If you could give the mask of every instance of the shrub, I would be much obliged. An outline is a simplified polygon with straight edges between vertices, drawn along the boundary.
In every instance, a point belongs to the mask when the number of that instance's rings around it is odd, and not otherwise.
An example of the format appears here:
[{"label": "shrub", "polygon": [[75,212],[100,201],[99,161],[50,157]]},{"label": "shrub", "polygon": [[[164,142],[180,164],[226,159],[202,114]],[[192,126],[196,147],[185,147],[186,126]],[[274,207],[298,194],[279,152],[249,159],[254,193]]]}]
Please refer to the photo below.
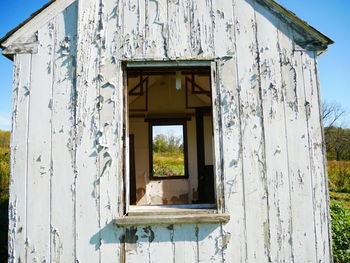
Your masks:
[{"label": "shrub", "polygon": [[332,227],[331,225],[332,230],[333,250],[333,255],[334,263],[350,263],[350,218],[343,206],[341,202],[333,200],[331,200],[330,211],[332,222]]}]

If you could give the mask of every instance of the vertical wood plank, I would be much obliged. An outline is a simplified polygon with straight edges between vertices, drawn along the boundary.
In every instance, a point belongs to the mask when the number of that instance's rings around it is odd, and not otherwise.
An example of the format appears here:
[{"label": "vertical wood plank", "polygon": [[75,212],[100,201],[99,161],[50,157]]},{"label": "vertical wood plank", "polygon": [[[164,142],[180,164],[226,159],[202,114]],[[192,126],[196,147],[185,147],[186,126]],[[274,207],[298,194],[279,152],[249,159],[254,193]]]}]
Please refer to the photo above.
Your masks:
[{"label": "vertical wood plank", "polygon": [[214,58],[214,36],[212,23],[213,23],[211,15],[212,11],[212,0],[206,0],[199,2],[195,0],[191,0],[190,13],[191,37],[191,58]]},{"label": "vertical wood plank", "polygon": [[318,123],[322,134],[316,133],[318,139],[322,146],[318,148],[319,158],[323,160],[322,165],[319,166],[320,171],[319,175],[320,185],[322,196],[321,216],[322,226],[320,230],[324,238],[324,242],[322,243],[325,262],[332,261],[332,238],[331,227],[330,204],[330,199],[328,181],[327,160],[326,151],[325,138],[322,114],[322,104],[320,86],[318,68],[317,55],[317,51],[312,53],[313,57],[312,64],[314,74],[313,75],[313,83],[315,92],[314,95],[314,100],[318,102],[319,121]]},{"label": "vertical wood plank", "polygon": [[161,225],[163,226],[151,226],[147,227],[145,232],[150,235],[149,242],[150,263],[159,263],[157,262],[172,263],[174,260],[173,245],[171,241],[173,235],[173,231],[171,227]]},{"label": "vertical wood plank", "polygon": [[263,117],[264,121],[263,123],[265,138],[266,151],[265,155],[266,159],[266,169],[270,231],[270,257],[273,262],[293,262],[291,236],[291,225],[290,192],[288,162],[288,151],[286,138],[284,100],[284,89],[290,87],[284,87],[281,78],[281,68],[280,64],[278,34],[277,30],[279,22],[277,18],[264,8],[256,4],[255,7],[259,53],[259,57],[262,99]]},{"label": "vertical wood plank", "polygon": [[329,202],[327,194],[327,177],[325,167],[324,153],[323,149],[324,145],[322,131],[320,116],[320,107],[318,85],[316,75],[316,68],[315,61],[316,57],[315,52],[307,51],[302,53],[304,84],[306,103],[305,102],[308,125],[308,134],[310,157],[310,163],[312,178],[312,185],[314,208],[315,229],[316,251],[317,255],[316,256],[317,262],[328,262],[331,260],[330,255],[330,236],[329,229],[330,225],[328,211],[328,206]]},{"label": "vertical wood plank", "polygon": [[124,7],[124,16],[126,19],[123,29],[125,33],[124,36],[124,40],[123,57],[128,58],[137,58],[142,59],[144,54],[145,30],[145,23],[146,19],[145,15],[146,0],[127,0],[123,1]]},{"label": "vertical wood plank", "polygon": [[173,225],[173,242],[174,250],[173,257],[175,263],[189,263],[198,262],[198,246],[197,241],[198,227],[195,225],[183,225]]},{"label": "vertical wood plank", "polygon": [[55,44],[53,52],[53,82],[52,91],[53,95],[52,104],[52,166],[51,189],[51,262],[73,262],[75,258],[75,174],[74,170],[75,166],[75,147],[74,143],[75,109],[75,70],[77,25],[77,2],[73,4],[56,17],[55,38]]},{"label": "vertical wood plank", "polygon": [[124,250],[125,252],[125,262],[146,262],[144,263],[150,262],[150,241],[154,239],[154,233],[149,231],[148,227],[142,226],[138,226],[136,227],[126,227],[124,230],[124,242],[125,246]]},{"label": "vertical wood plank", "polygon": [[99,130],[97,140],[100,167],[99,171],[100,189],[100,201],[101,253],[101,262],[118,262],[123,252],[124,247],[120,246],[120,239],[123,234],[123,229],[116,228],[113,222],[115,218],[119,216],[119,208],[120,204],[118,199],[123,171],[122,161],[123,157],[123,130],[123,82],[121,65],[117,59],[118,53],[122,46],[120,39],[123,36],[118,27],[123,11],[121,1],[105,1],[101,10],[101,24],[103,31],[101,38],[102,44],[100,54],[100,72],[101,80],[99,90]]},{"label": "vertical wood plank", "polygon": [[212,6],[213,4],[212,10],[214,18],[213,28],[213,32],[215,53],[215,57],[219,57],[232,56],[234,53],[234,28],[233,5],[233,0],[212,0]]},{"label": "vertical wood plank", "polygon": [[[167,23],[168,9],[168,0],[146,0],[145,10],[146,14],[146,18],[145,43],[145,51],[144,58],[159,59],[168,58],[168,27]],[[128,23],[128,18],[126,17],[126,19],[123,24]]]},{"label": "vertical wood plank", "polygon": [[240,91],[241,105],[241,125],[243,170],[244,184],[244,194],[246,229],[247,246],[246,250],[247,256],[246,262],[268,262],[270,257],[270,243],[268,213],[267,187],[265,165],[265,155],[264,157],[265,146],[263,130],[261,101],[260,94],[259,66],[257,53],[258,49],[256,41],[256,24],[254,11],[251,6],[253,3],[249,1],[235,1],[235,28],[236,42],[238,87]]},{"label": "vertical wood plank", "polygon": [[243,185],[244,180],[242,172],[242,148],[240,118],[240,96],[237,81],[237,76],[236,59],[223,59],[218,61],[218,89],[220,92],[220,100],[222,124],[221,131],[223,138],[223,142],[224,176],[226,207],[225,211],[230,214],[230,221],[223,226],[224,231],[223,236],[224,259],[228,262],[245,262],[246,254],[246,238],[245,233],[246,229],[245,222],[244,192]]},{"label": "vertical wood plank", "polygon": [[198,241],[198,262],[205,262],[209,263],[216,262],[223,262],[222,239],[222,226],[219,224],[201,224],[196,226],[198,227],[198,232],[196,233]]},{"label": "vertical wood plank", "polygon": [[32,64],[33,66],[30,93],[29,123],[28,130],[28,174],[27,197],[27,262],[42,261],[50,261],[50,224],[51,216],[50,212],[51,200],[51,171],[52,167],[51,148],[51,120],[52,114],[51,109],[52,99],[53,63],[52,65],[53,43],[53,36],[55,28],[55,23],[53,19],[39,31],[38,37],[40,44],[38,53],[32,55]]},{"label": "vertical wood plank", "polygon": [[26,245],[25,247],[26,239],[27,225],[26,212],[27,178],[27,144],[28,140],[27,136],[29,119],[28,118],[30,96],[29,91],[31,85],[30,81],[31,71],[31,54],[16,54],[14,62],[13,85],[12,127],[11,142],[11,173],[9,189],[10,189],[9,206],[9,231],[8,229],[9,262],[25,262]]},{"label": "vertical wood plank", "polygon": [[170,58],[188,58],[191,56],[190,49],[191,36],[190,31],[190,1],[184,0],[169,0],[168,3],[168,19],[169,35],[169,39],[168,54]]},{"label": "vertical wood plank", "polygon": [[285,101],[284,105],[285,111],[286,132],[288,153],[289,159],[290,188],[292,225],[291,232],[292,251],[294,262],[316,262],[316,254],[314,229],[313,203],[311,187],[311,173],[309,163],[308,134],[305,107],[305,101],[303,72],[300,52],[294,52],[292,32],[285,25],[281,24],[279,34],[278,32],[280,47],[280,61],[282,73],[282,79],[285,95]]},{"label": "vertical wood plank", "polygon": [[77,111],[76,151],[76,169],[77,173],[76,188],[76,251],[76,259],[80,262],[100,262],[100,253],[99,249],[101,244],[100,219],[100,196],[99,163],[97,143],[97,137],[99,130],[99,87],[101,79],[99,69],[99,51],[101,44],[101,31],[99,27],[99,13],[102,6],[102,2],[85,0],[79,1],[78,26],[77,63]]}]

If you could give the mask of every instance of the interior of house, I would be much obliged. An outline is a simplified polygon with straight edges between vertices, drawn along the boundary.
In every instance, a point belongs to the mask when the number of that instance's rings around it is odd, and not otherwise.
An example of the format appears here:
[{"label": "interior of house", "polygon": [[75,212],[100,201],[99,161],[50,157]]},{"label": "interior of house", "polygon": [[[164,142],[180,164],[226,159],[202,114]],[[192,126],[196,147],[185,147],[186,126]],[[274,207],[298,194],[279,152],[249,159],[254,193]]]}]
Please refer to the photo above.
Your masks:
[{"label": "interior of house", "polygon": [[215,204],[214,187],[214,158],[211,81],[210,67],[164,68],[157,67],[135,68],[130,67],[126,70],[128,107],[129,153],[129,182],[130,204],[135,206],[168,205]]}]

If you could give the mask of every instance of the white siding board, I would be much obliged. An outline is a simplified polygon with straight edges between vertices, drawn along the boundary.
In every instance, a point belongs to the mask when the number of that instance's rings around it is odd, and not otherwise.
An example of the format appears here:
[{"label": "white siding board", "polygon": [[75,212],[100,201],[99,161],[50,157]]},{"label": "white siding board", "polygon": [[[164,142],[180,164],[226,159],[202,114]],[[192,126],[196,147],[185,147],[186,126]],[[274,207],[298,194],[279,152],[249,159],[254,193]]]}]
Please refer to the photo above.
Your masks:
[{"label": "white siding board", "polygon": [[257,57],[256,28],[254,11],[250,5],[251,1],[235,1],[235,26],[237,61],[237,76],[239,83],[238,87],[240,91],[241,105],[241,121],[242,159],[244,182],[244,194],[247,248],[246,249],[247,257],[246,262],[269,262],[269,248],[270,244],[269,235],[269,227],[268,216],[265,162],[264,149],[264,137],[262,123],[262,112],[259,85],[259,74]]},{"label": "white siding board", "polygon": [[222,241],[222,228],[221,224],[198,224],[198,233],[196,233],[198,240],[198,263],[202,263],[223,262]]},{"label": "white siding board", "polygon": [[173,242],[174,250],[173,257],[175,263],[193,263],[198,262],[198,246],[196,233],[198,232],[198,227],[195,225],[181,225],[183,224],[177,225],[173,225]]},{"label": "white siding board", "polygon": [[169,263],[173,263],[174,259],[173,249],[173,245],[171,241],[173,234],[173,230],[167,226],[161,225],[163,226],[152,226],[146,227],[147,231],[145,231],[149,236],[149,245],[150,263],[156,263],[160,262]]},{"label": "white siding board", "polygon": [[44,261],[50,261],[50,223],[51,217],[50,213],[51,199],[50,193],[51,189],[51,126],[52,80],[52,63],[53,43],[54,21],[51,21],[40,30],[38,35],[40,43],[38,54],[32,55],[32,71],[30,92],[30,102],[28,132],[28,175],[27,198],[27,262]]},{"label": "white siding board", "polygon": [[328,203],[326,179],[327,178],[324,163],[323,142],[321,122],[320,118],[317,118],[320,114],[319,94],[315,68],[315,53],[310,51],[302,53],[302,59],[306,105],[306,113],[308,120],[308,127],[310,158],[310,162],[312,181],[312,186],[314,207],[315,229],[315,233],[317,260],[319,262],[328,262],[331,260],[330,255],[330,243],[329,228],[328,207]]},{"label": "white siding board", "polygon": [[214,0],[212,3],[213,7],[212,8],[212,12],[214,17],[213,22],[213,36],[215,51],[215,57],[219,57],[232,56],[234,53],[234,28],[233,5],[233,0]]},{"label": "white siding board", "polygon": [[[168,57],[168,27],[167,23],[168,9],[168,0],[146,0],[145,11],[146,16],[145,45],[145,52],[143,58],[162,59]],[[124,24],[128,23],[128,18],[125,16]]]},{"label": "white siding board", "polygon": [[150,231],[143,226],[131,227],[124,228],[124,245],[123,249],[125,254],[125,262],[146,262],[144,263],[150,262],[150,240],[153,238]]},{"label": "white siding board", "polygon": [[190,44],[191,42],[191,37],[190,16],[191,12],[190,7],[190,2],[186,0],[169,0],[168,3],[168,21],[169,35],[168,56],[171,58],[184,58],[192,56],[190,52],[191,50]]},{"label": "white siding board", "polygon": [[79,1],[78,31],[77,66],[77,107],[76,162],[77,179],[76,184],[76,246],[76,259],[80,262],[100,262],[100,241],[101,237],[100,226],[100,194],[99,161],[97,149],[97,136],[99,128],[99,116],[98,107],[100,78],[99,71],[99,50],[100,44],[99,19],[100,3],[93,1]]},{"label": "white siding board", "polygon": [[213,23],[211,15],[212,11],[212,0],[206,0],[199,2],[195,0],[190,0],[191,5],[190,9],[191,11],[190,15],[191,35],[191,58],[214,58],[214,36],[212,23]]},{"label": "white siding board", "polygon": [[124,40],[124,49],[123,56],[126,58],[142,58],[144,54],[145,29],[145,23],[146,19],[145,14],[146,0],[127,0],[123,1],[124,5],[124,17],[127,19],[124,22],[124,33],[125,31]]},{"label": "white siding board", "polygon": [[221,130],[223,138],[223,142],[224,176],[226,206],[225,211],[230,214],[230,221],[223,226],[224,231],[223,235],[224,259],[228,262],[245,262],[246,256],[245,216],[244,197],[242,165],[240,114],[240,100],[237,79],[237,70],[236,66],[237,60],[235,58],[228,60],[224,59],[218,61],[218,88],[220,91],[220,102],[222,118],[222,125]]},{"label": "white siding board", "polygon": [[287,29],[285,33],[281,30],[279,33],[280,53],[283,86],[285,87],[285,112],[286,128],[289,162],[290,186],[291,208],[291,218],[292,222],[291,233],[292,251],[294,262],[316,262],[316,254],[314,228],[313,203],[311,188],[311,176],[309,160],[308,137],[305,104],[304,83],[302,69],[301,56],[301,52],[294,52],[293,42],[290,36],[291,32]]},{"label": "white siding board", "polygon": [[115,39],[121,37],[122,33],[117,29],[118,17],[112,11],[120,5],[119,1],[106,1],[103,5],[101,12],[101,25],[103,29],[101,36],[102,43],[104,43],[100,52],[101,65],[100,69],[101,81],[99,89],[99,134],[97,142],[99,150],[99,159],[100,167],[99,171],[100,185],[100,206],[101,248],[101,262],[118,261],[121,254],[121,248],[119,239],[122,234],[122,229],[116,228],[112,221],[119,216],[118,189],[120,188],[119,178],[123,168],[120,161],[123,157],[122,152],[122,127],[121,123],[123,111],[122,94],[123,90],[121,65],[116,60],[117,50],[121,47],[121,43],[116,43]]},{"label": "white siding board", "polygon": [[75,166],[75,147],[74,143],[75,111],[75,66],[77,19],[77,4],[75,3],[58,15],[56,19],[55,36],[55,44],[53,54],[53,86],[52,90],[53,94],[52,105],[52,155],[51,204],[51,250],[52,262],[73,262],[75,258],[75,174],[74,170]]},{"label": "white siding board", "polygon": [[293,262],[291,242],[291,223],[290,196],[288,162],[288,152],[286,136],[284,106],[284,89],[281,77],[281,70],[279,52],[278,34],[277,29],[279,22],[275,17],[259,5],[255,6],[256,11],[257,37],[258,41],[261,85],[265,140],[266,176],[267,181],[269,220],[270,224],[270,257],[273,262]]},{"label": "white siding board", "polygon": [[27,166],[27,137],[29,102],[29,96],[28,89],[30,89],[31,65],[31,54],[17,54],[14,61],[13,88],[12,128],[11,141],[11,167],[9,207],[9,231],[8,229],[9,262],[25,262],[25,248],[27,227],[26,222]]}]

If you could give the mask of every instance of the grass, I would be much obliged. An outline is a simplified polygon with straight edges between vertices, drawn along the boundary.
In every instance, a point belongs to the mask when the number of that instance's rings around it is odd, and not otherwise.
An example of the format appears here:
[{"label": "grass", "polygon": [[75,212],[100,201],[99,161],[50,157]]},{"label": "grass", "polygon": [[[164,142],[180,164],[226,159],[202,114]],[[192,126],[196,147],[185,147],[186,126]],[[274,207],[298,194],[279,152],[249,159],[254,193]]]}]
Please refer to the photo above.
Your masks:
[{"label": "grass", "polygon": [[350,193],[350,161],[328,161],[328,167],[329,187],[330,191],[334,192],[345,193]]},{"label": "grass", "polygon": [[184,158],[184,154],[182,153],[153,153],[153,166],[154,176],[156,177],[160,177],[183,176],[185,175]]}]

